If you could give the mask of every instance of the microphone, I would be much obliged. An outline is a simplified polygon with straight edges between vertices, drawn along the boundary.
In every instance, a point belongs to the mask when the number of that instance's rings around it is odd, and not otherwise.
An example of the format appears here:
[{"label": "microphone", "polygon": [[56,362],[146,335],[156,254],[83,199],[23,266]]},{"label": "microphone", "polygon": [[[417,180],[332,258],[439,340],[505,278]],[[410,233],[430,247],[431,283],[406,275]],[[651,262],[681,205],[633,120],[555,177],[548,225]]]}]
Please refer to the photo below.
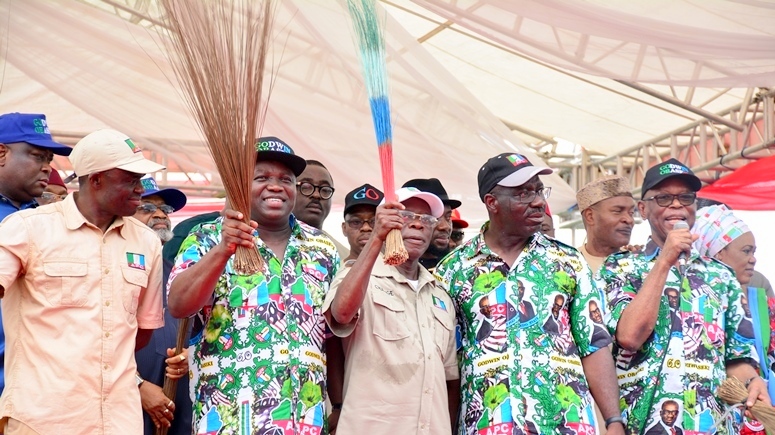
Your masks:
[{"label": "microphone", "polygon": [[[684,276],[686,272],[687,253],[684,251],[680,253],[678,260],[679,266],[679,271],[681,276]],[[689,225],[684,221],[680,221],[673,225],[673,230],[689,229]]]}]

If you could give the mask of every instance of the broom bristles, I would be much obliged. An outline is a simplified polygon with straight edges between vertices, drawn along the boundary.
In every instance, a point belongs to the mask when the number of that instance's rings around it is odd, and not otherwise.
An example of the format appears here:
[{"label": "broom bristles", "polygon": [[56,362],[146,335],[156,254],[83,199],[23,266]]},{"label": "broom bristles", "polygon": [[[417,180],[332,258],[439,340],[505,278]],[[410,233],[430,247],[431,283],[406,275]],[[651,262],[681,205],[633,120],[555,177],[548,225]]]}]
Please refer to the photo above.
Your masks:
[{"label": "broom bristles", "polygon": [[[718,390],[718,394],[720,398],[730,405],[734,405],[744,403],[748,397],[748,391],[742,382],[736,378],[730,377],[723,381]],[[750,410],[755,419],[762,423],[769,434],[775,430],[775,408],[757,400]]]},{"label": "broom bristles", "polygon": [[[219,173],[229,202],[234,209],[242,213],[247,224],[250,218],[251,185],[256,157],[255,141],[259,135],[266,111],[266,103],[262,98],[265,66],[274,11],[273,0],[264,0],[262,4],[254,0],[162,0],[166,23],[170,31],[168,52],[173,68],[184,93],[185,99],[203,134]],[[256,248],[238,247],[234,264],[235,272],[250,275],[263,268],[263,261]]]}]

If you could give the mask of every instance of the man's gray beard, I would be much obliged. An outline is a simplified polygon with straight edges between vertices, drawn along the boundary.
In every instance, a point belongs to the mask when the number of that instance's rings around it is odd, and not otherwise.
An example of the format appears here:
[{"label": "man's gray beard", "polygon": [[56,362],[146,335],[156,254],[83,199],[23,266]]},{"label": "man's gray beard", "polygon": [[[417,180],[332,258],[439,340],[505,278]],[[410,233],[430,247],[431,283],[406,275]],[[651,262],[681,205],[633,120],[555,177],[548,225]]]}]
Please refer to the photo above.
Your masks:
[{"label": "man's gray beard", "polygon": [[162,243],[165,243],[171,240],[174,236],[173,232],[168,229],[164,228],[162,229],[154,230],[160,239]]}]

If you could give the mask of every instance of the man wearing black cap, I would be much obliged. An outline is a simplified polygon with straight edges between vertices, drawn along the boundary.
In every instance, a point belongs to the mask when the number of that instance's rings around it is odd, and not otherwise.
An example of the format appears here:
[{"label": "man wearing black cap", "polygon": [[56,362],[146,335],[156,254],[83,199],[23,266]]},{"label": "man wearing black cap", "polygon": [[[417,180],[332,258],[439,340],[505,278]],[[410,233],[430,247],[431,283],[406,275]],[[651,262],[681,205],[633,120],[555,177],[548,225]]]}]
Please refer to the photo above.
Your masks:
[{"label": "man wearing black cap", "polygon": [[450,252],[449,242],[453,227],[451,218],[452,210],[461,206],[461,202],[450,198],[441,183],[437,178],[431,178],[429,179],[413,179],[406,182],[402,187],[413,187],[419,190],[432,193],[440,198],[444,204],[445,208],[443,215],[434,229],[430,245],[420,261],[423,266],[431,271],[444,256]]},{"label": "man wearing black cap", "polygon": [[[53,141],[47,125],[46,116],[42,114],[9,113],[0,116],[0,221],[16,211],[37,207],[36,198],[41,196],[48,184],[48,180],[52,171],[51,163],[54,154],[66,156],[70,154],[71,148]],[[3,357],[5,353],[5,338],[1,315],[0,318],[0,394],[5,386],[4,378]]]},{"label": "man wearing black cap", "polygon": [[[649,427],[661,421],[659,404],[666,400],[675,401],[677,418],[674,425],[686,432],[706,432],[722,417],[714,393],[726,376],[734,376],[745,382],[749,393],[746,406],[751,406],[757,397],[769,403],[766,384],[758,377],[753,343],[742,338],[738,332],[744,311],[741,301],[742,290],[730,269],[713,259],[700,256],[691,246],[697,236],[689,232],[695,221],[696,192],[701,188],[701,182],[690,169],[674,158],[650,167],[644,178],[639,211],[651,228],[651,235],[641,255],[624,251],[610,255],[599,271],[604,283],[609,310],[608,329],[615,337],[613,352],[616,358],[620,388],[628,416],[627,427],[630,433],[641,434]],[[671,330],[673,323],[668,313],[672,307],[677,310],[682,330],[677,333]],[[670,290],[681,289],[677,301],[669,301]]]},{"label": "man wearing black cap", "polygon": [[[196,400],[193,405],[193,428],[195,433],[325,433],[326,363],[324,341],[325,322],[320,309],[340,260],[333,243],[318,230],[295,219],[292,214],[297,193],[296,179],[305,169],[306,161],[295,155],[290,147],[277,137],[259,138],[251,195],[250,224],[244,222],[242,213],[227,208],[215,223],[206,223],[194,228],[182,246],[169,280],[169,311],[178,318],[195,315],[192,334],[191,387]],[[234,270],[231,258],[239,246],[258,250],[265,263],[262,269],[251,275],[241,275]]]},{"label": "man wearing black cap", "polygon": [[[189,397],[187,361],[187,350],[185,349],[179,354],[175,354],[179,322],[165,309],[164,318],[164,326],[154,331],[147,346],[135,353],[137,364],[137,381],[144,413],[144,434],[149,435],[153,434],[156,427],[167,427],[170,435],[183,434],[191,434],[191,401]],[[141,196],[141,203],[133,217],[146,225],[156,233],[164,246],[172,237],[170,214],[183,208],[187,201],[185,194],[179,190],[172,188],[160,189],[155,179],[150,175],[140,179],[145,192]],[[174,402],[163,393],[162,388],[165,377],[179,379]],[[163,260],[163,276],[162,283],[166,283],[172,265]],[[166,308],[166,292],[163,293],[164,307]]]},{"label": "man wearing black cap", "polygon": [[[489,159],[481,168],[478,176],[479,194],[487,209],[489,220],[478,235],[452,252],[437,267],[437,278],[446,286],[455,306],[459,328],[461,383],[460,434],[479,433],[516,433],[524,427],[535,427],[539,433],[597,433],[603,424],[594,418],[593,396],[601,408],[609,434],[623,434],[614,366],[608,346],[612,338],[605,332],[594,337],[594,323],[588,308],[591,303],[602,306],[588,266],[578,251],[540,233],[550,189],[545,187],[538,175],[552,174],[552,169],[533,166],[526,157],[515,153],[504,153]],[[534,311],[532,316],[520,316],[522,302],[529,302]]]},{"label": "man wearing black cap", "polygon": [[365,184],[349,192],[345,197],[344,216],[344,221],[342,224],[342,231],[349,243],[350,247],[350,255],[343,260],[346,266],[355,261],[370,237],[374,227],[374,220],[377,207],[384,198],[384,194],[377,188],[369,184]]}]

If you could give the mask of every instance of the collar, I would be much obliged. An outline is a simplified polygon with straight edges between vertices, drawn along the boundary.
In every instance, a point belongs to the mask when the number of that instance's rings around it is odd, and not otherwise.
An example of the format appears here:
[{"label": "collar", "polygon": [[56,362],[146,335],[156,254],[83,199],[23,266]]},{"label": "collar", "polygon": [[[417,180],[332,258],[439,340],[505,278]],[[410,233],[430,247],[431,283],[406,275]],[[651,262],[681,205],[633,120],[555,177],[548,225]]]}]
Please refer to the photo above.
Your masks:
[{"label": "collar", "polygon": [[[378,256],[372,269],[372,276],[391,278],[398,283],[405,283],[408,285],[409,280],[405,276],[401,274],[395,266],[386,265],[384,261],[384,257],[381,252]],[[418,263],[419,270],[418,277],[418,290],[422,289],[426,283],[436,281],[433,276],[425,267]]]},{"label": "collar", "polygon": [[[661,251],[661,249],[651,237],[650,235],[643,250],[643,254],[649,261],[653,261],[657,257]],[[697,259],[701,259],[698,251],[692,246],[690,254],[686,262],[691,262]]]},{"label": "collar", "polygon": [[[479,233],[472,240],[465,244],[462,249],[462,253],[468,261],[480,255],[487,256],[498,256],[486,245],[484,234],[489,229],[490,221],[486,221],[482,226]],[[530,236],[525,246],[524,250],[531,250],[537,246],[541,246],[547,248],[551,246],[551,243],[540,231]]]},{"label": "collar", "polygon": [[[57,206],[62,209],[67,229],[72,230],[78,229],[84,225],[89,225],[96,228],[97,227],[86,219],[78,208],[75,202],[75,198],[78,194],[78,192],[74,192],[66,197],[64,201],[57,203]],[[123,218],[117,215],[114,220],[105,232],[105,235],[115,228],[119,228],[119,232],[122,237],[126,239],[127,237],[126,233],[127,229]]]},{"label": "collar", "polygon": [[6,196],[0,193],[0,206],[13,207],[17,211],[31,208],[35,208],[39,205],[35,199],[27,203],[23,203],[18,207],[14,204],[12,200]]}]

